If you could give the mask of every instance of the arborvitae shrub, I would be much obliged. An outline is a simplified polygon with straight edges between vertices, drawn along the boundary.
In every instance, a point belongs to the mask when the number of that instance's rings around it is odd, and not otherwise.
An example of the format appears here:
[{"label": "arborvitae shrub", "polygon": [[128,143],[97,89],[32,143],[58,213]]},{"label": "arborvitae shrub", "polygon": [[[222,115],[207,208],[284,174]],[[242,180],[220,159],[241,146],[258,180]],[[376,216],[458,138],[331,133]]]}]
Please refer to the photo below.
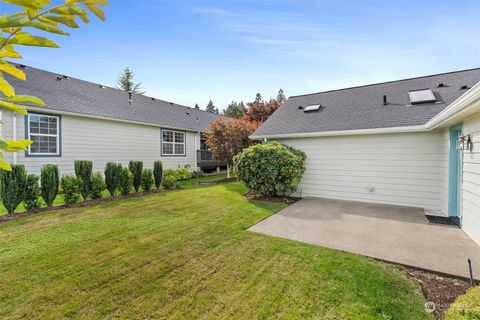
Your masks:
[{"label": "arborvitae shrub", "polygon": [[129,169],[132,175],[133,183],[133,187],[137,193],[139,189],[141,184],[142,178],[143,166],[143,162],[141,161],[130,161],[129,165]]},{"label": "arborvitae shrub", "polygon": [[120,182],[119,189],[122,195],[126,195],[126,194],[130,193],[131,190],[133,185],[132,180],[132,176],[128,168],[123,168],[121,172],[120,178]]},{"label": "arborvitae shrub", "polygon": [[75,172],[76,177],[81,179],[82,183],[81,191],[81,195],[85,201],[88,197],[90,193],[92,173],[93,164],[92,161],[86,160],[76,160],[74,164]]},{"label": "arborvitae shrub", "polygon": [[40,208],[40,204],[39,199],[41,192],[41,190],[39,184],[39,180],[40,180],[39,176],[33,174],[29,174],[27,177],[25,190],[24,205],[27,210],[33,210],[39,208]]},{"label": "arborvitae shrub", "polygon": [[163,174],[163,166],[161,161],[155,161],[154,164],[154,169],[153,171],[155,183],[156,188],[158,189],[160,188]]},{"label": "arborvitae shrub", "polygon": [[24,165],[13,165],[11,171],[0,170],[0,196],[3,204],[7,211],[9,215],[12,215],[15,211],[17,207],[24,199],[27,176]]},{"label": "arborvitae shrub", "polygon": [[103,178],[101,174],[97,172],[92,177],[91,182],[91,186],[90,195],[92,199],[98,199],[102,198],[103,194],[102,194],[105,189],[105,183]]},{"label": "arborvitae shrub", "polygon": [[66,175],[61,178],[61,186],[64,193],[64,198],[65,204],[73,204],[79,201],[80,199],[80,195],[82,188],[82,182],[80,178],[77,178],[73,176],[67,175]]},{"label": "arborvitae shrub", "polygon": [[53,202],[57,196],[60,182],[58,166],[53,164],[46,164],[41,167],[41,194],[43,199],[48,206],[52,206]]},{"label": "arborvitae shrub", "polygon": [[142,174],[142,178],[141,185],[142,189],[147,192],[151,190],[154,179],[153,173],[151,169],[144,169]]},{"label": "arborvitae shrub", "polygon": [[120,181],[122,170],[122,165],[119,163],[109,162],[106,164],[105,173],[105,181],[106,187],[109,192],[111,196],[113,196],[120,185]]}]

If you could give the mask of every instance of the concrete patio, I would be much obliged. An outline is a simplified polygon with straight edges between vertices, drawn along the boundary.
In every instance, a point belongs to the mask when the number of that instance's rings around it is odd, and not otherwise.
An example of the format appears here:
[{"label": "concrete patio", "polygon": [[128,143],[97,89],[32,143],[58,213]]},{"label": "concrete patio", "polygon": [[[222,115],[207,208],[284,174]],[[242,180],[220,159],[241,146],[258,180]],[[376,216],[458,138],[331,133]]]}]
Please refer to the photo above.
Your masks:
[{"label": "concrete patio", "polygon": [[300,201],[250,228],[251,231],[346,251],[401,264],[463,277],[469,277],[467,259],[471,258],[475,278],[480,279],[480,247],[473,242],[461,229],[451,226],[430,224],[425,217],[423,209],[415,208],[315,198],[309,198]]}]

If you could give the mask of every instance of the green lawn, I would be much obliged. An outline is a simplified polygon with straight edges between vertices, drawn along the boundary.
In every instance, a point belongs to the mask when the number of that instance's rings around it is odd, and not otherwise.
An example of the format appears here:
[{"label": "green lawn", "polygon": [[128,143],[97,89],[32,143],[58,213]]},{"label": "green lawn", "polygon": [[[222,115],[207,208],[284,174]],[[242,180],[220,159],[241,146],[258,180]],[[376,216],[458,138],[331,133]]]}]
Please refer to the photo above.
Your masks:
[{"label": "green lawn", "polygon": [[245,229],[283,208],[284,204],[246,201],[241,195],[248,190],[238,182],[214,186],[161,193],[109,203],[94,207],[70,209],[46,213],[0,224],[0,319],[51,319],[72,318],[95,319],[354,319],[434,319],[424,312],[424,300],[418,285],[399,268],[356,255],[253,233]]}]

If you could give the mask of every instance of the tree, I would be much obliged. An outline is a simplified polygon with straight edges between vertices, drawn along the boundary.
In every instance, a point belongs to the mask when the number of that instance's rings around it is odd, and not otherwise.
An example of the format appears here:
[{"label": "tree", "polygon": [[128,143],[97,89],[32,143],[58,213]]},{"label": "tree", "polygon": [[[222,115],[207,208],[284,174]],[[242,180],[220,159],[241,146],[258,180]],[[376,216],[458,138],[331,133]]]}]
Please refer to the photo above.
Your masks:
[{"label": "tree", "polygon": [[208,103],[205,111],[211,113],[215,113],[215,107],[212,101],[210,99],[209,103]]},{"label": "tree", "polygon": [[129,67],[125,67],[117,80],[117,88],[135,94],[144,94],[145,92],[146,91],[142,91],[141,82],[135,84],[133,78],[134,80],[134,73]]},{"label": "tree", "polygon": [[[16,95],[14,88],[10,85],[4,75],[7,74],[20,80],[26,80],[25,73],[4,59],[19,59],[23,58],[16,50],[17,45],[57,48],[59,47],[55,42],[42,36],[33,35],[30,30],[32,29],[65,36],[70,35],[62,29],[63,27],[78,28],[77,18],[80,18],[83,22],[88,23],[88,10],[102,20],[105,20],[104,11],[99,7],[107,5],[108,0],[65,0],[64,4],[51,5],[50,1],[44,0],[29,1],[21,0],[2,0],[2,2],[20,7],[17,13],[3,14],[0,18],[0,91],[5,97],[0,103],[0,108],[26,115],[27,110],[16,103],[43,106],[44,102],[36,97],[25,95]],[[12,169],[9,163],[5,161],[2,152],[15,152],[28,149],[26,148],[33,142],[28,140],[20,140],[16,141],[6,140],[0,137],[0,169],[10,171]],[[29,28],[28,32],[23,29]]]},{"label": "tree", "polygon": [[220,112],[218,108],[215,108],[215,109],[214,113],[218,115],[220,114]]},{"label": "tree", "polygon": [[280,103],[278,104],[283,104],[286,100],[286,99],[283,89],[279,89],[278,94],[276,100]]},{"label": "tree", "polygon": [[269,101],[260,101],[259,102],[257,98],[254,102],[248,103],[243,109],[244,114],[244,118],[249,121],[258,123],[262,123],[280,107],[280,103],[276,100],[272,99]]},{"label": "tree", "polygon": [[199,110],[200,108],[197,102],[195,105],[195,109]]},{"label": "tree", "polygon": [[206,134],[207,140],[207,145],[210,150],[218,160],[223,161],[227,164],[227,176],[230,177],[230,168],[232,164],[234,156],[236,155],[244,149],[252,144],[252,141],[248,138],[256,129],[257,125],[245,119],[237,119],[219,118],[211,123],[209,129],[209,133]]},{"label": "tree", "polygon": [[238,119],[242,117],[244,115],[243,113],[243,109],[244,105],[243,102],[237,103],[239,102],[232,101],[228,106],[223,112],[223,115],[227,117]]},{"label": "tree", "polygon": [[256,96],[254,103],[260,103],[264,100],[263,99],[260,93],[257,93]]}]

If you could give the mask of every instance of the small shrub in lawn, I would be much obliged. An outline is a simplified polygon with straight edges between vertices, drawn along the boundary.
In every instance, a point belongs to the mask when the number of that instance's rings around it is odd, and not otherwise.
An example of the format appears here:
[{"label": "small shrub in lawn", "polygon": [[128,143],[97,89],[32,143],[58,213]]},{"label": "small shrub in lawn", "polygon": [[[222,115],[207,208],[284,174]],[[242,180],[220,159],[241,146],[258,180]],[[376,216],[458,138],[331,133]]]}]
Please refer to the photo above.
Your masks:
[{"label": "small shrub in lawn", "polygon": [[75,176],[66,175],[61,178],[61,186],[64,193],[64,198],[65,204],[73,204],[79,201],[81,196],[82,186],[82,182],[80,178],[76,178]]},{"label": "small shrub in lawn", "polygon": [[141,161],[130,161],[129,165],[129,169],[131,173],[133,181],[133,187],[137,193],[139,189],[141,184],[142,178],[143,166],[143,162]]},{"label": "small shrub in lawn", "polygon": [[252,190],[268,196],[286,196],[295,192],[304,171],[304,164],[307,156],[302,151],[294,149],[277,142],[270,142],[272,143],[254,145],[243,150],[241,153],[234,157],[234,170],[242,181]]},{"label": "small shrub in lawn", "polygon": [[132,176],[128,168],[123,168],[120,177],[120,181],[119,190],[123,196],[129,193],[130,193],[133,185],[133,181]]},{"label": "small shrub in lawn", "polygon": [[184,165],[186,166],[178,166],[180,167],[176,170],[177,174],[177,180],[188,180],[192,178],[192,174],[188,165]]},{"label": "small shrub in lawn", "polygon": [[15,211],[17,207],[24,199],[27,176],[24,165],[13,165],[11,171],[0,170],[0,196],[1,200],[9,215],[12,215]]},{"label": "small shrub in lawn", "polygon": [[461,320],[480,319],[480,286],[475,286],[468,290],[467,293],[457,298],[455,302],[451,304],[449,308],[445,314],[445,320]]},{"label": "small shrub in lawn", "polygon": [[104,191],[106,187],[105,182],[101,174],[97,172],[92,177],[91,182],[91,186],[90,195],[92,199],[98,199],[102,198],[103,194],[103,190]]},{"label": "small shrub in lawn", "polygon": [[195,170],[197,171],[194,171],[190,174],[192,174],[192,178],[201,178],[206,176],[206,175],[203,171],[199,170]]},{"label": "small shrub in lawn", "polygon": [[163,174],[163,166],[161,161],[155,161],[154,164],[154,169],[153,171],[155,183],[156,188],[158,189],[160,188]]},{"label": "small shrub in lawn", "polygon": [[80,178],[82,182],[81,194],[84,200],[85,200],[89,197],[90,192],[92,173],[93,164],[92,161],[84,160],[76,160],[74,163],[75,174],[77,178]]},{"label": "small shrub in lawn", "polygon": [[60,181],[59,174],[58,166],[53,164],[48,164],[41,167],[41,195],[47,206],[52,206],[53,202],[55,199],[58,193]]},{"label": "small shrub in lawn", "polygon": [[154,180],[154,178],[153,173],[151,169],[144,169],[142,174],[142,178],[141,185],[142,189],[147,192],[151,190]]},{"label": "small shrub in lawn", "polygon": [[120,181],[122,169],[122,165],[119,163],[109,162],[106,164],[105,173],[105,181],[106,187],[108,190],[111,196],[113,196],[120,185]]},{"label": "small shrub in lawn", "polygon": [[174,175],[165,175],[162,181],[162,187],[166,189],[172,189],[177,187],[177,180]]},{"label": "small shrub in lawn", "polygon": [[41,192],[39,184],[39,180],[40,180],[39,176],[33,174],[29,174],[27,177],[25,190],[24,205],[27,210],[32,210],[40,208],[40,204],[39,199]]}]

